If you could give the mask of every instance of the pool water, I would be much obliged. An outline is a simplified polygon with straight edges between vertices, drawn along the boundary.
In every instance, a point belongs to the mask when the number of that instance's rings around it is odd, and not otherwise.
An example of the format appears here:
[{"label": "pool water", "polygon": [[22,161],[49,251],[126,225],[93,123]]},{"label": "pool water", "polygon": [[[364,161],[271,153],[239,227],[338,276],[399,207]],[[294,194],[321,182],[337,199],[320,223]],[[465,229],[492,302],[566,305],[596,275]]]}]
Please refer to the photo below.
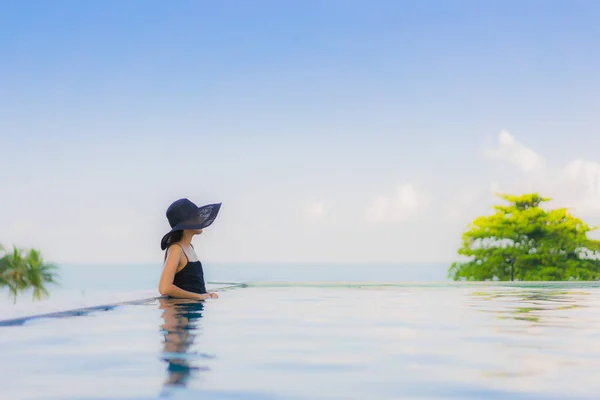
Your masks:
[{"label": "pool water", "polygon": [[556,285],[552,287],[523,287],[497,284],[364,286],[360,284],[280,285],[274,283],[230,289],[220,292],[220,298],[202,303],[160,299],[74,317],[30,320],[23,325],[0,327],[0,399],[149,399],[160,398],[185,399],[572,399],[597,399],[600,386],[600,289],[591,285]]},{"label": "pool water", "polygon": [[[21,294],[14,305],[8,295],[8,291],[0,289],[0,320],[44,313],[53,312],[108,303],[127,301],[142,298],[158,296],[157,286],[162,270],[162,263],[149,263],[147,264],[72,264],[60,265],[58,281],[60,285],[48,285],[50,296],[42,301],[32,301],[31,291]],[[390,282],[439,282],[445,280],[448,267],[448,263],[427,264],[393,263],[387,264],[367,263],[363,264],[333,263],[273,263],[269,264],[253,263],[224,263],[204,262],[205,278],[210,282],[280,282],[297,283],[318,281],[333,283],[341,281],[360,282],[371,280]]]}]

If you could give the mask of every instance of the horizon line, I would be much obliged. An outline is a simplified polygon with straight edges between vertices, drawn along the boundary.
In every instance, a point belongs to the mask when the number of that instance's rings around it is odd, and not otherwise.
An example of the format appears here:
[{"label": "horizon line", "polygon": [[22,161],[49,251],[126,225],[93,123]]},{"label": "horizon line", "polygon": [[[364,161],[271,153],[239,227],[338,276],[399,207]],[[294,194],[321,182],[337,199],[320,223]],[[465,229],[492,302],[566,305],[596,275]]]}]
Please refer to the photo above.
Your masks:
[{"label": "horizon line", "polygon": [[[345,265],[384,264],[416,264],[420,265],[427,264],[450,264],[455,261],[218,261],[200,260],[204,264],[263,264],[267,265],[282,264],[297,264],[301,265],[314,264],[341,264]],[[112,261],[102,262],[104,261],[92,262],[87,261],[85,262],[72,261],[60,262],[56,261],[51,263],[58,266],[65,265],[133,265],[162,264],[162,261],[128,261],[122,262],[116,261]]]}]

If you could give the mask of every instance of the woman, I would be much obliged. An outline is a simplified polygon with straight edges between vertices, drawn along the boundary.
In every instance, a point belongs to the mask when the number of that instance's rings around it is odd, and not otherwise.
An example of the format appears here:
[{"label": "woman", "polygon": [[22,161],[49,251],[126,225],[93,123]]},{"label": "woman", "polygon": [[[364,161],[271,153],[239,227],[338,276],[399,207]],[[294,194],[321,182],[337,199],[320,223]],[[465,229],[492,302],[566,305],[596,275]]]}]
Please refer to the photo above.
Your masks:
[{"label": "woman", "polygon": [[182,198],[172,203],[167,210],[166,215],[172,229],[161,239],[161,249],[166,250],[163,269],[158,288],[161,295],[179,298],[198,300],[202,300],[219,297],[216,293],[207,293],[202,265],[197,256],[191,243],[194,236],[202,233],[203,229],[211,225],[214,221],[220,209],[221,203],[206,205],[200,208],[186,198]]}]

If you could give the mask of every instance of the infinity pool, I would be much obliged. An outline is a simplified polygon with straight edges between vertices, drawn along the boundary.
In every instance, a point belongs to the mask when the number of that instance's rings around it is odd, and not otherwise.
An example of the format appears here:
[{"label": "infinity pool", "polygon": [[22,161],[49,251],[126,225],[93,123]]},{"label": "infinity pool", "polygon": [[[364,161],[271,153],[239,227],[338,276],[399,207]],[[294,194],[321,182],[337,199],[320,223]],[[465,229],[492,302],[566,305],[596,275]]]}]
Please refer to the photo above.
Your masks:
[{"label": "infinity pool", "polygon": [[22,325],[0,327],[0,399],[151,399],[165,397],[176,399],[509,399],[597,399],[600,382],[600,289],[589,285],[557,285],[553,287],[525,287],[494,285],[281,285],[274,283],[222,291],[220,299],[201,303],[156,299],[137,305],[126,305],[81,316],[31,320]]}]

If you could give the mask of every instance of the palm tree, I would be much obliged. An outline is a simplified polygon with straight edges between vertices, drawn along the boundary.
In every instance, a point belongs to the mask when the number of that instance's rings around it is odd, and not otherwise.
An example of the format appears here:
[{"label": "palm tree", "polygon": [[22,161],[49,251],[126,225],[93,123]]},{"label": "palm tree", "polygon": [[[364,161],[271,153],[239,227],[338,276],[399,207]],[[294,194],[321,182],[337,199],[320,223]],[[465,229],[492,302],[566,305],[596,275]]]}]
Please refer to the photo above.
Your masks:
[{"label": "palm tree", "polygon": [[[0,286],[6,286],[13,298],[13,303],[16,303],[17,294],[31,288],[33,289],[33,300],[41,300],[42,296],[48,296],[48,292],[45,285],[48,283],[57,283],[54,272],[56,265],[44,263],[39,251],[32,249],[24,256],[23,251],[14,246],[12,253],[6,253],[0,260]],[[0,245],[0,251],[6,251]]]},{"label": "palm tree", "polygon": [[54,271],[58,268],[54,264],[44,263],[42,258],[40,252],[34,249],[30,249],[26,258],[28,267],[27,272],[27,279],[30,285],[33,289],[33,298],[40,301],[43,296],[49,297],[49,294],[45,286],[46,283],[57,284]]},{"label": "palm tree", "polygon": [[2,278],[1,279],[4,286],[7,286],[10,293],[13,296],[15,304],[18,292],[23,290],[27,286],[24,278],[25,278],[26,267],[20,249],[19,251],[15,246],[12,254],[10,253],[5,254],[0,260],[0,269]]},{"label": "palm tree", "polygon": [[[0,258],[0,288],[3,287],[8,286],[7,276],[6,278],[5,276],[5,267],[4,258]],[[0,244],[0,254],[4,253],[6,251],[5,250],[2,244]]]}]

